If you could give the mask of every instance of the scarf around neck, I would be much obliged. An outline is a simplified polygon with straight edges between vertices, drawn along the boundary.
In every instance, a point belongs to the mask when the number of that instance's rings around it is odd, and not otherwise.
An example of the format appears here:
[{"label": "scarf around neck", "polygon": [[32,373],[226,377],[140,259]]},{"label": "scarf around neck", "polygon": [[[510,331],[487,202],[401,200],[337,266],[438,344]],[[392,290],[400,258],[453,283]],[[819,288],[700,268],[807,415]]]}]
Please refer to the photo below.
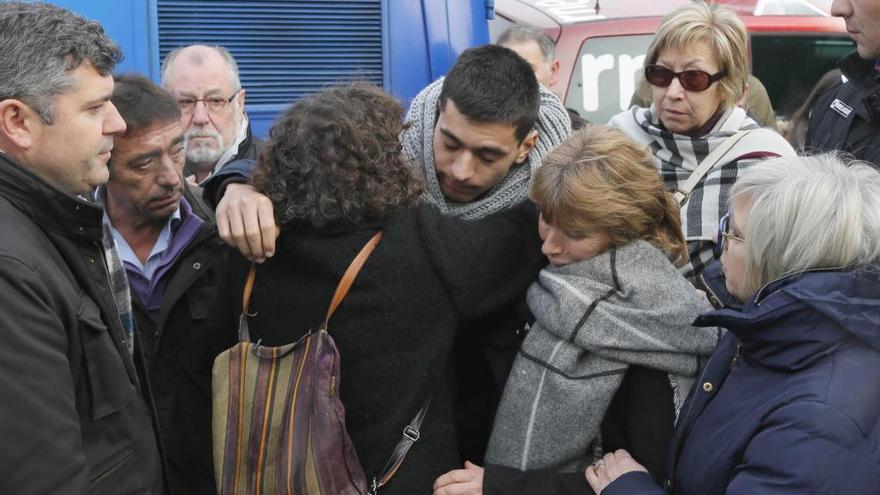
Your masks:
[{"label": "scarf around neck", "polygon": [[414,98],[405,119],[410,125],[401,135],[403,153],[425,181],[426,187],[424,199],[438,206],[442,213],[468,219],[478,219],[515,205],[527,198],[530,180],[546,154],[571,134],[571,124],[568,114],[560,100],[546,88],[540,86],[540,111],[536,127],[538,138],[525,163],[513,165],[503,179],[480,197],[468,203],[457,203],[449,201],[443,193],[438,180],[434,162],[433,139],[435,126],[438,116],[438,102],[444,78],[440,78],[424,89]]},{"label": "scarf around neck", "polygon": [[[562,471],[582,471],[591,460],[591,450],[608,407],[630,364],[668,372],[673,390],[673,404],[665,404],[678,410],[705,358],[711,353],[719,337],[717,329],[692,327],[691,323],[702,312],[711,308],[658,249],[641,240],[608,251],[592,259],[563,266],[545,268],[528,291],[527,302],[536,320],[523,343],[508,379],[495,421],[486,456],[486,462],[522,470],[551,469]],[[646,407],[664,407],[664,404],[651,404]]]},{"label": "scarf around neck", "polygon": [[661,126],[653,106],[649,108],[634,107],[613,117],[609,122],[610,126],[618,128],[640,143],[647,147],[667,190],[674,191],[682,186],[701,162],[719,145],[740,130],[749,130],[748,135],[743,138],[721,158],[694,188],[680,211],[683,232],[688,242],[701,242],[705,247],[696,257],[691,251],[691,262],[681,269],[687,278],[693,275],[695,267],[699,269],[712,258],[712,246],[721,216],[726,212],[729,193],[740,172],[756,162],[769,156],[794,156],[795,152],[789,143],[774,130],[762,128],[739,107],[728,108],[707,133],[698,137],[672,133]]}]

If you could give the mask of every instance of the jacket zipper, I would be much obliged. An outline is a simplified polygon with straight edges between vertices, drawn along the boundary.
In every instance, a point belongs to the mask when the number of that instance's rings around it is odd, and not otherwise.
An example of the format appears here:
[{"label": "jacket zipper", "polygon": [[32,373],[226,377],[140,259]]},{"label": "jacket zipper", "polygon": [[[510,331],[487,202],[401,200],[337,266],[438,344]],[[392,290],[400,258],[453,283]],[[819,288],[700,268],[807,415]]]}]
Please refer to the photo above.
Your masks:
[{"label": "jacket zipper", "polygon": [[703,287],[705,287],[710,296],[720,307],[719,309],[725,308],[725,304],[712,289],[710,285],[707,282],[702,272],[699,276],[700,281],[701,280]]},{"label": "jacket zipper", "polygon": [[742,349],[742,343],[738,341],[737,340],[736,351],[735,349],[735,354],[730,364],[730,367],[731,371],[735,368],[739,359],[741,355]]}]

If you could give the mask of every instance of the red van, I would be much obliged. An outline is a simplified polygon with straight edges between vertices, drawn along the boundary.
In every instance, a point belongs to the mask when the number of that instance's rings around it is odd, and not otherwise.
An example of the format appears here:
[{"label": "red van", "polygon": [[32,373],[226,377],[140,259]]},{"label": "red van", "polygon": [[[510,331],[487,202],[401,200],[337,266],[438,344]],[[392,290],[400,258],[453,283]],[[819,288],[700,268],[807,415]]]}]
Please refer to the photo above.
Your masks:
[{"label": "red van", "polygon": [[[628,107],[649,44],[664,14],[692,0],[495,0],[495,18],[489,24],[492,41],[513,22],[521,22],[541,28],[556,42],[561,68],[557,84],[551,89],[563,98],[566,106],[576,110],[589,121],[605,123],[612,116]],[[856,47],[847,34],[842,20],[829,15],[831,0],[716,0],[737,11],[750,33],[751,41],[750,51],[752,72],[766,87],[778,117],[785,119],[800,105],[816,81],[827,71],[835,67],[835,62]]]}]

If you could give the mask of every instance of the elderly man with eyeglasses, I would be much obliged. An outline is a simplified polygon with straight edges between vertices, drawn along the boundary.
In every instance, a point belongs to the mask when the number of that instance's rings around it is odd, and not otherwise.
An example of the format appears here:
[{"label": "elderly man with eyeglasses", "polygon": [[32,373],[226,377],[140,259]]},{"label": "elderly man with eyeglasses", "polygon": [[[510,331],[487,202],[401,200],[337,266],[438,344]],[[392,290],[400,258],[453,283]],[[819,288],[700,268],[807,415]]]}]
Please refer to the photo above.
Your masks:
[{"label": "elderly man with eyeglasses", "polygon": [[252,136],[248,118],[245,112],[245,91],[241,86],[236,62],[227,49],[220,46],[191,45],[178,48],[168,54],[162,63],[162,86],[177,98],[181,111],[181,125],[185,131],[186,162],[185,175],[200,184],[212,176],[230,162],[242,159],[254,159],[256,154],[256,142]]}]

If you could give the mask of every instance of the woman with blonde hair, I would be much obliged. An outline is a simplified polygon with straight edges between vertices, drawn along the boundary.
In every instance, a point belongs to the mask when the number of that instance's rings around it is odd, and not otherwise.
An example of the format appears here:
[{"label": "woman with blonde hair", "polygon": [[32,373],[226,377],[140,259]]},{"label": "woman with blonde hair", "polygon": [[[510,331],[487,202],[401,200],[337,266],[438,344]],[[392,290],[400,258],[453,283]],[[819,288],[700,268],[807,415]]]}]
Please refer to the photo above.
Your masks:
[{"label": "woman with blonde hair", "polygon": [[[485,471],[473,465],[444,475],[435,485],[435,493],[575,493],[588,490],[581,472],[604,452],[625,447],[648,454],[640,459],[662,474],[667,440],[691,382],[718,340],[717,331],[692,327],[693,318],[710,307],[675,267],[688,261],[676,200],[663,187],[644,148],[616,129],[590,124],[551,152],[533,178],[530,196],[540,210],[538,228],[543,242],[542,251],[550,262],[529,289],[526,302],[534,318],[508,378],[487,451]],[[639,384],[621,387],[635,369],[649,374]],[[618,391],[625,387],[632,400],[620,399]],[[657,437],[656,431],[666,431],[669,435]],[[625,402],[614,408],[611,400]]]},{"label": "woman with blonde hair", "polygon": [[[696,282],[705,265],[714,258],[714,233],[725,208],[730,187],[742,170],[759,160],[771,156],[792,156],[794,151],[784,138],[774,131],[762,128],[737,105],[747,85],[748,75],[747,33],[743,24],[734,11],[717,4],[697,1],[676,9],[664,18],[645,57],[644,78],[652,87],[652,103],[649,108],[634,107],[613,117],[609,124],[620,129],[649,149],[655,166],[668,190],[686,193],[680,196],[682,226],[691,260],[681,270],[691,282]],[[695,172],[704,160],[710,166],[704,176]],[[699,179],[690,191],[682,191],[692,176]]]}]

